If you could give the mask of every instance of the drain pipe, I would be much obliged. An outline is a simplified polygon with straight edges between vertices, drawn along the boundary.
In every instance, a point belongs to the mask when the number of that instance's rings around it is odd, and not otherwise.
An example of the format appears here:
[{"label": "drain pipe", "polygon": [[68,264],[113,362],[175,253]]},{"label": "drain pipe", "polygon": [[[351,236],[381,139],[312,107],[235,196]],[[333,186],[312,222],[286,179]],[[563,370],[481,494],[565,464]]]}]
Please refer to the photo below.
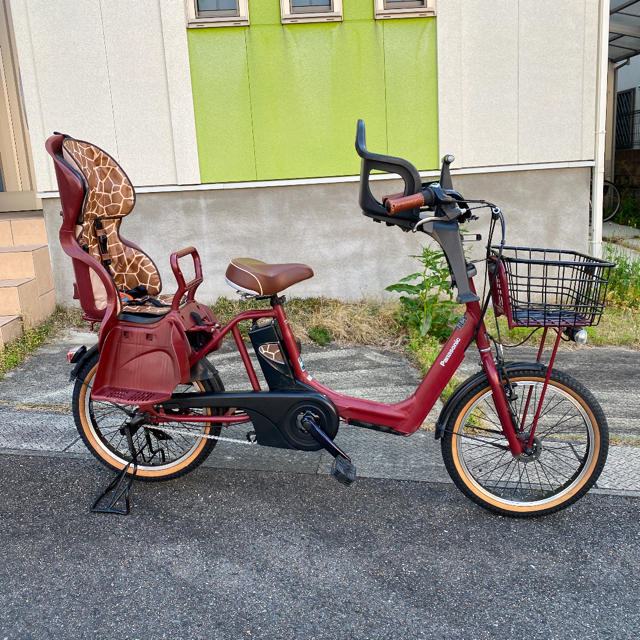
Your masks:
[{"label": "drain pipe", "polygon": [[606,137],[606,117],[607,95],[608,63],[609,22],[610,12],[610,0],[599,0],[599,11],[598,54],[596,85],[596,103],[595,142],[594,146],[595,160],[592,176],[592,191],[591,196],[592,208],[590,236],[590,254],[596,257],[602,257],[602,217],[605,155]]}]

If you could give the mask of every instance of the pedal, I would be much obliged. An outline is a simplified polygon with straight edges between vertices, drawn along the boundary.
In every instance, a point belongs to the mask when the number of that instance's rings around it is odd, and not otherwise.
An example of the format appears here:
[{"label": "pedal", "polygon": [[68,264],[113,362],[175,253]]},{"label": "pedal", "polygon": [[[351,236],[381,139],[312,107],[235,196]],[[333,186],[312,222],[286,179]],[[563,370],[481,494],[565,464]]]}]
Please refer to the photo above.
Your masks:
[{"label": "pedal", "polygon": [[333,462],[331,470],[331,474],[341,483],[347,486],[351,485],[356,480],[356,467],[350,460],[340,455],[338,455]]}]

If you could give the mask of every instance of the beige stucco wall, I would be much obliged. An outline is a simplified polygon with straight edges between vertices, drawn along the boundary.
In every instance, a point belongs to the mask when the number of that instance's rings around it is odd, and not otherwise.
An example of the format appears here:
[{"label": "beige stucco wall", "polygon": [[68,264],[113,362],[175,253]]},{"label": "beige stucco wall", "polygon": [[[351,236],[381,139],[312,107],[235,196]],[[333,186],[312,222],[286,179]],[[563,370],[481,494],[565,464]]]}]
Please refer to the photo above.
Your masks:
[{"label": "beige stucco wall", "polygon": [[[166,293],[175,289],[175,283],[169,267],[170,252],[194,244],[202,256],[205,279],[197,298],[209,303],[219,295],[234,296],[233,290],[225,283],[224,273],[230,257],[254,257],[269,262],[305,262],[314,268],[315,277],[292,287],[290,293],[299,296],[330,296],[344,299],[377,298],[384,295],[384,287],[415,271],[417,263],[409,257],[430,239],[424,234],[403,233],[400,229],[377,224],[361,215],[358,203],[358,184],[352,183],[211,191],[198,191],[139,195],[135,210],[123,221],[122,234],[147,250],[160,268]],[[585,251],[587,247],[588,189],[590,172],[588,168],[529,171],[456,176],[454,185],[467,197],[488,199],[503,207],[508,225],[508,242],[533,246],[569,248]],[[71,303],[73,277],[71,263],[56,241],[50,245],[58,303]],[[48,236],[55,239],[60,224],[58,199],[48,199],[44,201]],[[485,213],[480,221],[465,224],[469,232],[484,232],[489,218]],[[375,184],[377,192],[393,192],[398,186],[386,181]],[[482,257],[484,244],[475,243],[470,257]]]},{"label": "beige stucco wall", "polygon": [[592,0],[438,0],[439,131],[441,153],[455,153],[458,166],[466,167],[582,160],[594,160],[594,151],[598,18],[598,0]]},{"label": "beige stucco wall", "polygon": [[183,2],[176,0],[148,0],[137,2],[126,0],[77,0],[65,2],[46,0],[10,0],[35,166],[37,186],[40,192],[57,190],[52,164],[44,149],[44,141],[55,130],[92,141],[116,156],[136,185],[186,184],[199,182],[199,174]]}]

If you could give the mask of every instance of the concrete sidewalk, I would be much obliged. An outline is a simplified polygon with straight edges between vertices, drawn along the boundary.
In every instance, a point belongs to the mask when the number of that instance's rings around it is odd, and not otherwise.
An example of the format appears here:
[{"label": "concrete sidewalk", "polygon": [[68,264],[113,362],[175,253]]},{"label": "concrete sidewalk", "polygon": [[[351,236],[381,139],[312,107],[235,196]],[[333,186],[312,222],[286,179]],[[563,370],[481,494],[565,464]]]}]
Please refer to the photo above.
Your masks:
[{"label": "concrete sidewalk", "polygon": [[[95,334],[69,331],[57,339],[42,346],[35,355],[0,381],[0,453],[32,453],[51,456],[91,457],[78,436],[70,411],[72,387],[65,355],[71,346],[96,342]],[[608,493],[640,496],[640,394],[640,353],[629,349],[577,348],[559,353],[556,367],[582,381],[601,402],[613,437],[608,460],[596,490]],[[320,381],[341,393],[389,403],[396,402],[412,394],[420,377],[401,354],[364,347],[304,347],[303,354],[306,367]],[[450,482],[441,458],[440,448],[431,431],[419,431],[406,439],[342,424],[336,441],[354,459],[359,477],[386,478],[427,482]],[[325,452],[302,452],[220,442],[205,464],[210,467],[327,475],[331,460]],[[211,356],[228,390],[247,389],[246,375],[237,354],[230,344]],[[470,349],[460,372],[462,378],[477,372],[479,360],[475,349]],[[521,348],[507,355],[508,361],[530,361],[535,359],[534,349]],[[224,435],[244,439],[248,425],[230,427]],[[434,424],[441,408],[439,402],[426,419],[428,424]]]}]

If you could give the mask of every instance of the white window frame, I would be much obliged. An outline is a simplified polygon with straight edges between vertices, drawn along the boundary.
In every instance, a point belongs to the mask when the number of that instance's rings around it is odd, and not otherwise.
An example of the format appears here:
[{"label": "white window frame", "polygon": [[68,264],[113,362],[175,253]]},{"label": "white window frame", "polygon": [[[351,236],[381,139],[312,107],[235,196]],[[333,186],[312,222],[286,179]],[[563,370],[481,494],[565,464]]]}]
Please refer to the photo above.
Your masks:
[{"label": "white window frame", "polygon": [[426,6],[423,8],[416,7],[398,8],[385,8],[385,0],[374,0],[375,10],[375,19],[393,19],[404,18],[431,17],[436,15],[436,0],[426,0]]},{"label": "white window frame", "polygon": [[237,26],[249,26],[249,11],[248,0],[238,0],[239,15],[235,16],[222,15],[218,16],[198,16],[197,9],[197,0],[185,0],[187,19],[187,28],[194,28],[224,27]]},{"label": "white window frame", "polygon": [[291,4],[291,0],[280,0],[281,8],[281,20],[282,24],[306,23],[315,22],[333,22],[342,21],[343,17],[342,4],[342,0],[332,0],[332,11],[329,12],[323,11],[314,12],[316,11],[293,12]]}]

